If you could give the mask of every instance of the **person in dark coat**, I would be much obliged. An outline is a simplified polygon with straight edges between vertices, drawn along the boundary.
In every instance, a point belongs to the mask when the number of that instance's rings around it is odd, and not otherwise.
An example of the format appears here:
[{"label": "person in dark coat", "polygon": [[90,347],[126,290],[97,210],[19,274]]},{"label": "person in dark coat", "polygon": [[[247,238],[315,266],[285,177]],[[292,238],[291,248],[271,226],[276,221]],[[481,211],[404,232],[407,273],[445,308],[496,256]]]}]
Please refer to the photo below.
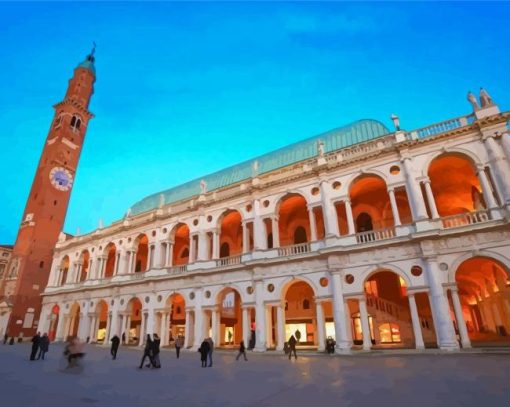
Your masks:
[{"label": "person in dark coat", "polygon": [[122,334],[122,343],[125,344],[126,344],[126,336],[124,331]]},{"label": "person in dark coat", "polygon": [[41,359],[44,360],[44,357],[47,352],[48,352],[49,348],[49,338],[47,334],[48,333],[44,333],[42,337],[40,338],[39,349],[39,353],[37,357],[37,360]]},{"label": "person in dark coat", "polygon": [[147,334],[147,337],[143,355],[139,368],[140,369],[142,369],[144,364],[145,358],[148,357],[150,362],[151,363],[147,366],[150,366],[150,364],[154,364],[153,361],[152,350],[153,352],[153,342],[150,336],[150,334]]},{"label": "person in dark coat", "polygon": [[201,363],[202,367],[207,367],[207,358],[210,351],[210,345],[207,339],[204,339],[199,349],[199,351],[201,355]]},{"label": "person in dark coat", "polygon": [[37,334],[33,337],[31,341],[32,343],[32,348],[30,356],[30,359],[31,361],[35,360],[36,355],[39,348],[40,340],[41,340],[40,333],[41,332],[37,332]]},{"label": "person in dark coat", "polygon": [[291,358],[293,352],[296,360],[297,359],[296,348],[297,341],[293,334],[288,341],[289,349],[289,361]]},{"label": "person in dark coat", "polygon": [[4,335],[4,340],[3,344],[5,345],[6,344],[8,339],[8,335],[7,330]]},{"label": "person in dark coat", "polygon": [[112,360],[115,360],[117,355],[118,349],[120,344],[120,340],[118,336],[116,335],[114,335],[111,340],[112,344],[111,346],[111,350]]},{"label": "person in dark coat", "polygon": [[209,344],[209,351],[208,355],[209,363],[208,367],[212,367],[213,362],[212,361],[213,352],[214,348],[214,343],[211,337],[209,337],[206,339]]},{"label": "person in dark coat", "polygon": [[245,356],[244,357],[245,362],[246,361],[248,360],[246,355],[246,351],[244,342],[243,339],[240,343],[239,352],[236,358],[236,362],[238,360],[241,355]]},{"label": "person in dark coat", "polygon": [[180,335],[178,335],[175,341],[176,357],[179,358],[180,353],[180,349],[181,349],[184,343],[183,337]]},{"label": "person in dark coat", "polygon": [[152,349],[153,358],[152,363],[155,368],[161,368],[160,360],[159,356],[160,352],[160,339],[158,335],[154,333],[153,350]]}]

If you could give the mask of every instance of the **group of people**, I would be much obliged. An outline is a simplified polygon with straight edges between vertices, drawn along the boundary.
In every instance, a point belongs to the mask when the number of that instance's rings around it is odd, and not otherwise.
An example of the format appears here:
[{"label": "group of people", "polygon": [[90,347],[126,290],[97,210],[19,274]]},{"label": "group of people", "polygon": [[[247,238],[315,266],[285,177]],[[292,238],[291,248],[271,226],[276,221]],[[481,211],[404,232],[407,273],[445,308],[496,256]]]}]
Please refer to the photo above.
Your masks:
[{"label": "group of people", "polygon": [[[33,337],[31,341],[32,343],[32,347],[30,357],[30,361],[42,359],[43,361],[45,356],[49,349],[49,338],[46,332],[41,336],[39,331],[34,337]],[[6,339],[4,337],[4,344],[6,343]]]},{"label": "group of people", "polygon": [[151,366],[155,368],[161,368],[160,357],[159,359],[160,347],[160,340],[158,335],[154,333],[154,339],[151,339],[150,334],[147,334],[145,346],[143,356],[140,364],[139,369],[143,369],[145,360],[148,356],[150,362],[144,366],[150,368]]}]

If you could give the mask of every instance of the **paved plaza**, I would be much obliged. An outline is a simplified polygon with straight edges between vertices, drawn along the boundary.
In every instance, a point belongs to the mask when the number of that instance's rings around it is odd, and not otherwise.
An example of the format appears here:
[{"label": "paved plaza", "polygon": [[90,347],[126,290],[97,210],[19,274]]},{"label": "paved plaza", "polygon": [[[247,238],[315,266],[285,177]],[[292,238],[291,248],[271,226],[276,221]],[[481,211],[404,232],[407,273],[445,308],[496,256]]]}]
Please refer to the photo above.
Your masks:
[{"label": "paved plaza", "polygon": [[62,371],[62,345],[53,343],[45,361],[29,361],[30,346],[26,344],[0,345],[0,398],[2,406],[83,406],[87,405],[128,407],[133,406],[333,406],[384,406],[409,405],[413,407],[424,406],[506,406],[510,397],[510,354],[504,353],[438,355],[433,353],[402,355],[380,354],[349,356],[303,356],[291,361],[279,355],[248,353],[249,362],[235,360],[235,352],[216,351],[213,368],[201,368],[198,352],[184,352],[178,361],[172,351],[163,351],[161,357],[163,368],[138,370],[141,352],[138,348],[121,348],[117,361],[110,361],[108,348],[89,345],[83,371]]}]

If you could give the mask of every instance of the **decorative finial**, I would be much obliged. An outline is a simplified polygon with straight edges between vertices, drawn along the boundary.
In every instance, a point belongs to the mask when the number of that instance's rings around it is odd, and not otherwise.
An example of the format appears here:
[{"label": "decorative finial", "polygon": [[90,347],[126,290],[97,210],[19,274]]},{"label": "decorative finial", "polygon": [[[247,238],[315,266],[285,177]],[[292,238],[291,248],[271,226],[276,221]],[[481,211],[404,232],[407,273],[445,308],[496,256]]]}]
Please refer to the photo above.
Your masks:
[{"label": "decorative finial", "polygon": [[259,173],[259,164],[258,160],[255,160],[252,165],[252,176],[256,178]]},{"label": "decorative finial", "polygon": [[486,107],[494,105],[494,103],[492,99],[486,90],[482,87],[480,87],[480,97],[481,105],[482,107]]},{"label": "decorative finial", "polygon": [[160,196],[158,208],[163,208],[163,207],[165,204],[165,197],[163,193],[161,193]]},{"label": "decorative finial", "polygon": [[100,217],[98,224],[98,228],[100,229],[103,229],[104,227],[103,221]]},{"label": "decorative finial", "polygon": [[319,139],[318,141],[317,139],[317,153],[319,157],[323,157],[325,152],[324,148],[324,144],[323,140]]},{"label": "decorative finial", "polygon": [[93,47],[91,51],[91,55],[93,56],[95,52],[96,48],[96,44],[94,40],[93,43]]},{"label": "decorative finial", "polygon": [[200,182],[201,194],[205,194],[207,191],[207,186],[206,181],[202,179]]},{"label": "decorative finial", "polygon": [[470,91],[469,91],[467,96],[467,100],[468,100],[472,107],[473,111],[477,111],[480,108],[477,100],[474,94]]},{"label": "decorative finial", "polygon": [[125,218],[129,218],[131,216],[132,210],[133,209],[129,208],[128,209],[125,215]]},{"label": "decorative finial", "polygon": [[393,123],[396,130],[396,131],[400,131],[400,121],[398,116],[394,114],[392,114],[391,117],[391,119]]}]

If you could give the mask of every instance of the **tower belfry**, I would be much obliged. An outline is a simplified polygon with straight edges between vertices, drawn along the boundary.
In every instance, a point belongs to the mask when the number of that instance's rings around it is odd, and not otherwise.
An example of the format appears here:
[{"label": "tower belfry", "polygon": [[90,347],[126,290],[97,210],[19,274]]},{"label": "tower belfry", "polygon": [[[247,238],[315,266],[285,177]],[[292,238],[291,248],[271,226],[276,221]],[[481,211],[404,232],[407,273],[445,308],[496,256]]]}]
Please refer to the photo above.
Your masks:
[{"label": "tower belfry", "polygon": [[55,112],[35,175],[22,218],[8,271],[11,276],[16,276],[15,290],[7,292],[4,286],[0,298],[9,305],[10,315],[7,330],[8,334],[15,337],[21,334],[25,337],[33,335],[37,329],[42,300],[40,296],[47,284],[51,266],[53,251],[63,227],[73,184],[89,121],[94,116],[88,109],[95,80],[95,43],[92,51],[75,69],[63,100],[54,105]]}]

